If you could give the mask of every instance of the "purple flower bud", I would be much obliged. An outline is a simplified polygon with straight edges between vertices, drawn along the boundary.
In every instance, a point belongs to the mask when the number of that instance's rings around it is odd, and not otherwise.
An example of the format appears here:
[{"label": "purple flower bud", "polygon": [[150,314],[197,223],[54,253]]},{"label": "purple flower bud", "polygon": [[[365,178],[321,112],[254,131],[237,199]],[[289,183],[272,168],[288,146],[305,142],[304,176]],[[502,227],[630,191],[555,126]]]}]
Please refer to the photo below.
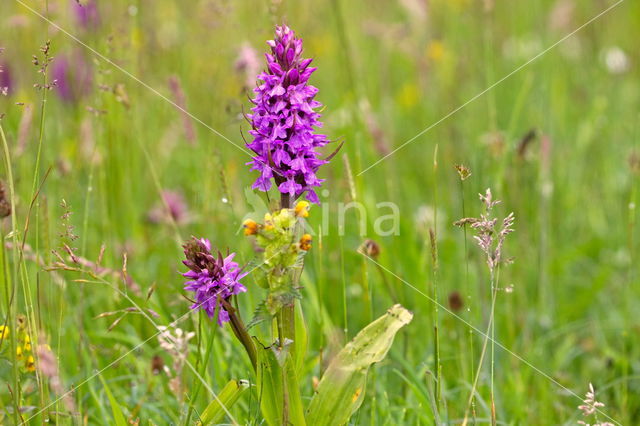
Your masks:
[{"label": "purple flower bud", "polygon": [[203,309],[210,318],[217,317],[217,321],[220,326],[229,321],[229,315],[221,301],[248,290],[238,281],[248,274],[242,272],[237,263],[232,261],[236,253],[232,253],[225,257],[218,251],[217,256],[212,255],[210,241],[206,239],[198,239],[194,238],[183,246],[186,260],[182,261],[190,270],[182,275],[190,280],[185,285],[184,289],[195,293],[195,302],[190,309]]},{"label": "purple flower bud", "polygon": [[251,170],[260,171],[259,175],[252,188],[267,192],[272,186],[273,177],[280,192],[296,199],[306,192],[306,198],[315,203],[320,202],[313,188],[321,186],[323,180],[317,178],[316,173],[321,165],[328,162],[320,158],[317,148],[328,144],[327,136],[316,133],[315,129],[323,125],[319,120],[320,114],[314,111],[323,105],[314,99],[318,89],[308,84],[308,80],[316,68],[309,67],[312,60],[300,58],[303,51],[301,39],[295,38],[294,32],[286,26],[276,26],[275,39],[267,42],[271,49],[271,54],[266,54],[267,64],[267,71],[260,73],[257,78],[263,81],[255,90],[252,113],[247,115],[252,125],[251,134],[254,140],[246,145],[256,154],[250,162]]}]

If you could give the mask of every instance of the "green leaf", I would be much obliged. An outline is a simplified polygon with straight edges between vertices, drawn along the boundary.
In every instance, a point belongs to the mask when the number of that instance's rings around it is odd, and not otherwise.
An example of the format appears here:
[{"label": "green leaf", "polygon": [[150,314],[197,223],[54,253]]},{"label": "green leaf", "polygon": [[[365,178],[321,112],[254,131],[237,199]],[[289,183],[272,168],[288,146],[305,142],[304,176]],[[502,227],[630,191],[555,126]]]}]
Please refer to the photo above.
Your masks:
[{"label": "green leaf", "polygon": [[244,219],[252,219],[258,221],[262,220],[265,214],[269,212],[268,206],[260,195],[259,195],[249,187],[244,189],[244,193],[245,199],[247,203],[251,210],[251,213],[248,213]]},{"label": "green leaf", "polygon": [[223,419],[228,409],[235,403],[245,390],[249,388],[249,383],[244,380],[230,380],[220,392],[214,400],[209,404],[201,415],[198,423],[196,424],[203,426],[220,423]]},{"label": "green leaf", "polygon": [[258,352],[258,364],[257,385],[262,413],[265,420],[269,425],[305,425],[304,410],[300,394],[299,384],[294,363],[287,347],[281,348],[274,346],[265,348],[254,338]]},{"label": "green leaf", "polygon": [[117,400],[115,399],[102,375],[99,375],[101,381],[110,403],[113,415],[114,421],[116,426],[127,426],[126,418],[125,417]]},{"label": "green leaf", "polygon": [[251,320],[247,325],[247,330],[248,330],[259,324],[263,322],[272,320],[273,316],[274,315],[270,314],[266,307],[266,301],[261,301],[258,305],[254,311],[253,316]]},{"label": "green leaf", "polygon": [[302,368],[303,368],[308,346],[308,335],[307,328],[300,303],[296,303],[294,315],[295,317],[295,336],[293,344],[295,346],[294,355],[295,372],[300,378],[302,375]]},{"label": "green leaf", "polygon": [[330,363],[318,386],[317,392],[310,403],[306,418],[307,423],[315,425],[341,425],[347,423],[352,414],[359,408],[363,400],[367,373],[371,365],[384,359],[392,344],[395,335],[399,329],[407,324],[412,320],[413,314],[399,305],[394,305],[381,317],[371,323],[357,334],[354,339],[343,348]]}]

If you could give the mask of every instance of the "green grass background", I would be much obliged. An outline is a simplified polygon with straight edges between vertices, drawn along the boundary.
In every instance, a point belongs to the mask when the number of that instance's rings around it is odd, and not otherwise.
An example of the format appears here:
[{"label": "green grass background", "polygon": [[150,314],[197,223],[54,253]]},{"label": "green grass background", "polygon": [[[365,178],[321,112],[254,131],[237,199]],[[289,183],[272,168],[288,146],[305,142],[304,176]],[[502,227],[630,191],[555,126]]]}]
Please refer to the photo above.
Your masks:
[{"label": "green grass background", "polygon": [[[436,226],[438,246],[437,298],[446,307],[448,295],[457,290],[465,298],[461,318],[484,331],[491,303],[487,266],[470,236],[451,224],[464,215],[477,216],[482,209],[477,194],[489,187],[502,202],[497,209],[501,217],[514,211],[517,229],[504,248],[516,263],[501,270],[500,285],[514,290],[498,293],[495,339],[549,377],[543,375],[503,349],[495,348],[496,413],[500,424],[574,424],[581,418],[576,406],[592,381],[609,417],[626,426],[640,422],[640,360],[636,203],[638,178],[627,161],[634,149],[638,152],[640,3],[627,0],[363,174],[358,174],[382,157],[380,142],[394,150],[615,3],[604,1],[494,1],[450,0],[414,1],[357,0],[257,2],[227,0],[99,2],[100,27],[85,31],[75,23],[67,0],[24,1],[28,5],[171,100],[167,81],[172,74],[180,78],[188,111],[241,147],[248,127],[240,116],[250,105],[242,88],[246,77],[233,69],[241,43],[248,42],[262,54],[275,24],[286,22],[305,40],[305,50],[318,68],[311,81],[320,91],[326,135],[346,141],[342,151],[321,172],[328,194],[321,197],[324,206],[311,209],[310,225],[328,224],[323,237],[316,236],[303,276],[304,309],[312,341],[304,392],[310,397],[318,362],[394,303],[375,265],[356,252],[365,237],[358,234],[358,210],[348,209],[342,232],[338,222],[339,203],[363,202],[368,236],[381,244],[380,262],[401,303],[414,313],[413,323],[401,330],[387,359],[371,371],[362,408],[351,422],[359,424],[433,424],[434,304],[403,281],[431,296],[435,282],[427,228]],[[52,167],[30,212],[26,243],[48,265],[63,241],[62,199],[69,204],[77,254],[94,261],[105,244],[104,265],[118,271],[127,252],[127,273],[141,286],[141,297],[134,294],[117,278],[105,277],[109,284],[73,281],[84,276],[65,272],[61,283],[29,257],[14,256],[11,218],[3,219],[2,319],[24,313],[35,326],[38,342],[48,343],[57,357],[63,385],[69,390],[155,334],[154,325],[142,315],[129,314],[111,331],[107,331],[117,316],[96,319],[96,315],[133,306],[131,300],[160,314],[154,321],[165,325],[189,310],[182,288],[180,243],[192,235],[210,238],[216,247],[237,251],[241,264],[253,260],[252,242],[236,231],[251,208],[244,196],[255,176],[247,171],[248,155],[198,122],[195,146],[184,140],[181,113],[161,97],[100,58],[14,0],[0,3],[0,61],[10,66],[19,90],[0,98],[0,111],[11,157],[3,161],[2,180],[8,181],[6,162],[11,166],[15,188],[17,240],[22,241],[34,187]],[[170,392],[166,375],[152,375],[151,358],[159,354],[169,366],[172,361],[153,338],[143,345],[73,392],[78,412],[70,417],[60,401],[29,422],[110,424],[114,415],[107,388],[124,415],[148,424],[182,424],[202,411],[216,392],[231,378],[251,379],[250,364],[228,329],[220,329],[201,314],[192,314],[178,326],[197,333],[188,358],[201,377],[184,367],[185,396]],[[444,404],[440,412],[443,422],[461,423],[483,339],[441,308],[438,314]],[[78,51],[93,65],[94,81],[91,92],[73,104],[62,102],[54,90],[48,92],[42,118],[42,92],[31,87],[42,80],[30,58],[48,38],[55,57]],[[15,373],[5,340],[0,361],[2,422],[14,423],[12,408],[18,381],[25,419],[57,399],[45,380],[40,386],[32,373]],[[153,225],[147,219],[147,211],[159,202],[162,189],[181,190],[192,214],[190,223]],[[399,206],[399,235],[375,236],[374,221],[390,211],[376,204],[388,201]],[[238,423],[261,423],[255,393],[247,393],[230,411]],[[489,422],[489,364],[484,365],[476,407],[477,424]],[[627,53],[630,66],[623,74],[610,73],[604,61],[605,52],[616,45]],[[246,320],[264,293],[246,277],[249,292],[238,299]],[[17,151],[19,124],[27,105],[34,113],[24,152]],[[531,129],[538,130],[524,157],[517,153],[518,142]],[[550,23],[562,4],[573,4],[573,12],[560,25]],[[119,86],[128,94],[129,106],[97,85]],[[461,185],[453,165],[467,164],[473,175]],[[402,5],[413,3],[427,11],[424,17]],[[17,292],[10,311],[7,298],[14,285]],[[106,111],[96,116],[86,107]]]}]

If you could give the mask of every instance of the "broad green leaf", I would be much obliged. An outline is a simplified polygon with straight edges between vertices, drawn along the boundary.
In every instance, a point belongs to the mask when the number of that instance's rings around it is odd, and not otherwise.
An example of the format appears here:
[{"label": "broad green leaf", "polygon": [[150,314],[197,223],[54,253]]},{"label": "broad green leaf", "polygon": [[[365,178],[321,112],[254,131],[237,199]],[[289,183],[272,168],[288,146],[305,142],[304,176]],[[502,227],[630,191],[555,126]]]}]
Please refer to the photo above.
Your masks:
[{"label": "broad green leaf", "polygon": [[235,403],[245,390],[249,388],[249,383],[244,380],[230,380],[220,392],[214,400],[209,404],[201,415],[198,423],[196,424],[203,426],[220,423],[223,419],[229,408]]},{"label": "broad green leaf", "polygon": [[111,391],[103,377],[100,374],[99,376],[110,403],[114,419],[115,426],[127,426],[126,418],[125,417],[118,402],[114,397]]},{"label": "broad green leaf", "polygon": [[359,408],[363,400],[367,373],[369,368],[372,364],[383,360],[391,346],[395,335],[399,329],[407,324],[412,320],[413,314],[399,305],[394,305],[381,317],[371,323],[358,333],[353,340],[342,349],[330,363],[318,386],[317,392],[310,403],[306,418],[307,423],[314,425],[341,425],[347,423],[352,414]]},{"label": "broad green leaf", "polygon": [[287,347],[281,349],[275,346],[265,348],[254,338],[258,352],[258,362],[257,385],[262,413],[265,420],[269,425],[281,425],[286,424],[297,425],[305,425],[304,410],[300,395],[299,382],[295,370],[295,366]]}]

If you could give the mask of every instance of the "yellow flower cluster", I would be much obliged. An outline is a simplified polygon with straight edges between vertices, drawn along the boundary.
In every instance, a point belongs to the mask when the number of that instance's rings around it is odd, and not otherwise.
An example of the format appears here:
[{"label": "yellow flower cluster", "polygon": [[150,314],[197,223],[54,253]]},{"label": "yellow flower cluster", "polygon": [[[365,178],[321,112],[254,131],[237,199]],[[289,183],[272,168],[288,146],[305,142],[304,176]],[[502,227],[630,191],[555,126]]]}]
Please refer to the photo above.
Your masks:
[{"label": "yellow flower cluster", "polygon": [[264,217],[264,224],[260,224],[251,219],[245,220],[243,224],[244,232],[245,236],[256,235],[262,230],[269,232],[274,230],[276,228],[290,228],[294,222],[294,218],[308,218],[310,205],[308,201],[299,201],[293,209],[283,209],[272,214],[267,212]]},{"label": "yellow flower cluster", "polygon": [[304,234],[301,238],[299,242],[299,246],[301,250],[308,251],[311,249],[312,245],[312,238],[310,234]]},{"label": "yellow flower cluster", "polygon": [[[18,316],[17,336],[18,336],[15,359],[23,364],[23,368],[28,372],[34,372],[36,368],[35,359],[33,355],[32,343],[31,338],[26,329],[26,322],[23,316]],[[10,330],[8,326],[0,325],[0,337],[2,340],[7,339],[10,335]]]},{"label": "yellow flower cluster", "polygon": [[302,258],[312,248],[312,238],[310,234],[301,234],[304,227],[304,219],[309,217],[310,204],[306,201],[300,201],[292,208],[283,208],[270,213],[266,213],[263,222],[259,223],[253,220],[247,220],[243,223],[245,235],[253,235],[257,246],[261,248],[263,260],[263,267],[267,272],[267,281],[259,285],[272,290],[267,303],[271,313],[276,312],[287,297],[294,295],[295,289],[290,288],[291,283],[289,271],[300,267]]},{"label": "yellow flower cluster", "polygon": [[9,328],[4,325],[0,325],[0,340],[4,340],[8,338],[9,336]]},{"label": "yellow flower cluster", "polygon": [[301,201],[296,204],[296,205],[294,209],[294,212],[297,217],[300,217],[305,218],[309,216],[309,210],[310,206],[309,202],[305,201]]},{"label": "yellow flower cluster", "polygon": [[31,340],[29,334],[25,332],[22,336],[16,349],[16,359],[19,361],[24,361],[24,368],[29,372],[35,372],[35,360],[32,354],[32,349]]}]

